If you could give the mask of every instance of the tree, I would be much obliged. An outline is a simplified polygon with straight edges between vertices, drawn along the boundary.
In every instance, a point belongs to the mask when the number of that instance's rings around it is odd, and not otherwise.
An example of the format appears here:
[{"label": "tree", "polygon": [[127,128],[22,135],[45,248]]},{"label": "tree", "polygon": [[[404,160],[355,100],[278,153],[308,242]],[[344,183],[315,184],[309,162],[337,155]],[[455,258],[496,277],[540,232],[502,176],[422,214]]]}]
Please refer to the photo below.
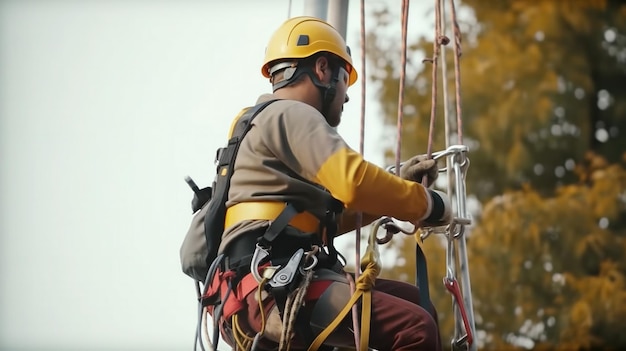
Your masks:
[{"label": "tree", "polygon": [[[463,33],[463,54],[461,58],[463,129],[466,144],[470,147],[472,158],[472,177],[468,179],[468,189],[483,201],[508,189],[518,189],[527,182],[543,194],[549,194],[556,185],[570,183],[576,180],[573,170],[587,151],[595,151],[613,162],[619,160],[623,146],[620,137],[626,130],[626,52],[626,6],[619,2],[587,1],[512,0],[493,2],[466,0],[465,5],[471,8],[475,17],[460,23]],[[402,133],[402,154],[412,154],[426,150],[426,145],[431,104],[431,70],[421,60],[433,54],[431,38],[419,38],[408,45],[407,82]],[[380,101],[386,124],[396,126],[399,85],[399,41],[385,37],[386,30],[375,30],[368,33],[368,57],[373,68],[372,78],[379,88]],[[445,137],[441,116],[437,116],[435,132],[435,149],[443,149]],[[389,25],[388,11],[384,10],[375,14],[378,28]],[[448,69],[450,86],[453,71]],[[451,68],[451,50],[447,56]]]},{"label": "tree", "polygon": [[[544,350],[620,349],[626,345],[619,323],[626,315],[625,275],[626,193],[622,134],[626,129],[626,37],[626,6],[618,1],[565,1],[513,0],[491,1],[466,0],[464,4],[473,17],[461,22],[464,43],[461,59],[464,141],[470,148],[471,165],[467,180],[468,191],[482,201],[484,210],[475,219],[468,243],[477,325],[486,348],[496,350],[529,347]],[[421,61],[433,53],[431,38],[418,38],[410,43],[402,136],[402,154],[415,154],[425,151],[431,103],[430,68]],[[386,123],[396,126],[399,68],[398,40],[385,37],[385,29],[368,32],[368,55]],[[451,335],[450,300],[440,285],[445,266],[440,241],[429,239],[425,245],[428,258],[433,301],[439,309],[443,337]],[[406,264],[383,273],[395,277],[413,277],[410,258]],[[445,148],[442,122],[439,116],[435,131],[435,150]],[[396,246],[403,257],[413,257],[413,245],[404,245],[413,238],[406,238]],[[389,12],[381,11],[375,15],[378,29],[390,24]],[[440,89],[437,109],[442,111]]]},{"label": "tree", "polygon": [[623,254],[626,249],[626,229],[620,223],[626,215],[626,171],[623,164],[609,164],[601,157],[589,154],[587,166],[578,168],[582,179],[579,183],[559,188],[555,196],[546,198],[530,188],[504,194],[491,200],[483,210],[481,224],[474,230],[471,241],[472,275],[481,278],[480,283],[474,286],[474,300],[479,314],[483,316],[479,327],[486,331],[495,349],[505,343],[518,343],[560,345],[553,350],[623,349],[626,345],[622,322],[626,315],[626,264]]}]

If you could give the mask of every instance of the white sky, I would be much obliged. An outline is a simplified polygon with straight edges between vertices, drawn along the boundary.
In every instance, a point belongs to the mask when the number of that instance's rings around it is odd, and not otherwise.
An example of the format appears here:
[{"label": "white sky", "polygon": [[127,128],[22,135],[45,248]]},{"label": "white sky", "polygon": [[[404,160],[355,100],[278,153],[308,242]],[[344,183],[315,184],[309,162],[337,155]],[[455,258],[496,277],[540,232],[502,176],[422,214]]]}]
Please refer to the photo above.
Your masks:
[{"label": "white sky", "polygon": [[[230,121],[240,109],[254,103],[258,95],[270,91],[269,83],[260,76],[260,66],[267,40],[278,25],[287,18],[289,0],[190,1],[144,0],[115,1],[43,0],[0,0],[0,350],[191,350],[195,325],[195,293],[192,280],[181,272],[178,251],[191,217],[189,205],[192,193],[182,179],[190,174],[201,187],[212,181],[214,149],[223,145]],[[360,81],[350,90],[351,102],[346,105],[340,133],[358,151],[360,120]],[[379,165],[382,159],[380,124],[372,98],[368,98],[365,157]],[[355,66],[360,70],[359,25],[359,0],[350,3],[347,38],[355,57]],[[423,21],[424,10],[432,1],[411,2],[420,27],[432,27]],[[302,14],[304,0],[292,1],[292,16]],[[400,11],[400,0],[367,1],[367,6],[386,2]],[[368,85],[369,96],[376,90]]]}]

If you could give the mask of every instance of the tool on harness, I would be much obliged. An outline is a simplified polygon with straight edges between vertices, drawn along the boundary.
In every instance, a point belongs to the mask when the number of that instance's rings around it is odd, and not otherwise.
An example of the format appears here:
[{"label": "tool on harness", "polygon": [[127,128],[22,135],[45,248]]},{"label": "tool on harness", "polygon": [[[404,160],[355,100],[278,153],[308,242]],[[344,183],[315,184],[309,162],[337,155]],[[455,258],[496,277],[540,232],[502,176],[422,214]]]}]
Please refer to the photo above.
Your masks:
[{"label": "tool on harness", "polygon": [[299,248],[291,257],[286,265],[282,268],[276,271],[267,285],[268,290],[270,290],[275,299],[280,311],[281,305],[284,309],[285,302],[288,294],[292,292],[295,286],[297,286],[302,275],[303,271],[301,266],[303,262],[304,250]]},{"label": "tool on harness", "polygon": [[190,176],[186,176],[185,180],[190,187],[194,193],[194,196],[191,203],[192,214],[200,210],[203,206],[205,204],[211,199],[212,193],[212,187],[207,187],[200,189]]},{"label": "tool on harness", "polygon": [[297,273],[301,273],[301,266],[304,253],[304,249],[298,249],[292,256],[288,262],[284,267],[280,269],[275,271],[271,279],[268,284],[272,289],[281,288],[285,287],[291,284],[297,276],[296,275]]}]

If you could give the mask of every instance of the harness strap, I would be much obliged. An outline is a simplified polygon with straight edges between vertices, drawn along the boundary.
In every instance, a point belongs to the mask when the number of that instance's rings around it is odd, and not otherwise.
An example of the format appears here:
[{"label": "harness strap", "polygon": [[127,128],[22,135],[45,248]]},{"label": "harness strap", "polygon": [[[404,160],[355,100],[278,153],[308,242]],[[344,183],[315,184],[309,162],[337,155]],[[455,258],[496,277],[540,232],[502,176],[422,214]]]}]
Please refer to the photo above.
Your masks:
[{"label": "harness strap", "polygon": [[416,234],[415,237],[417,241],[415,246],[416,268],[416,282],[419,289],[420,303],[421,307],[425,308],[434,318],[434,307],[430,299],[428,274],[426,258],[425,254],[422,249],[420,243],[419,234]]},{"label": "harness strap", "polygon": [[[269,202],[247,202],[231,206],[227,211],[225,221],[225,228],[243,220],[256,219],[264,219],[272,221],[257,241],[256,250],[260,248],[273,253],[270,257],[270,261],[258,266],[262,261],[255,263],[255,269],[270,265],[274,260],[281,260],[280,248],[285,245],[281,240],[277,240],[289,225],[306,233],[319,233],[320,228],[325,231],[330,260],[336,260],[337,253],[332,244],[332,238],[337,234],[337,214],[341,212],[343,206],[331,202],[323,222],[308,212],[304,212],[291,203]],[[274,286],[270,284],[264,286],[274,299],[284,325],[291,319],[295,330],[307,344],[311,344],[315,338],[307,317],[296,310],[286,313],[286,305],[290,303],[294,285],[299,281],[295,279],[290,284]],[[248,295],[259,288],[259,283],[253,274],[250,273],[241,278],[237,276],[215,282],[221,287],[212,291],[224,293],[224,286],[235,282],[236,286],[231,293],[232,297],[223,301],[223,318],[227,319],[245,307],[245,300]],[[320,290],[320,284],[307,284],[306,291],[302,291],[305,300],[318,299],[331,282],[325,282]],[[225,270],[232,269],[234,265],[242,267],[240,263],[249,261],[245,255],[241,257],[228,257]],[[272,252],[272,246],[277,246],[278,252]],[[306,235],[298,239],[306,239]],[[235,271],[229,270],[235,275]]]},{"label": "harness strap", "polygon": [[[241,280],[237,286],[233,288],[229,298],[223,302],[222,318],[228,319],[234,314],[244,308],[243,302],[249,294],[255,291],[260,286],[251,274],[246,274]],[[207,293],[208,297],[219,291],[225,294],[228,290],[228,280],[233,274],[228,272],[224,273],[218,271]],[[311,281],[304,301],[317,300],[333,281],[331,280]]]},{"label": "harness strap", "polygon": [[308,351],[314,351],[319,350],[323,343],[328,337],[339,325],[351,309],[354,304],[356,304],[362,296],[361,332],[360,349],[367,350],[369,342],[369,335],[371,319],[371,288],[366,287],[367,283],[364,281],[368,280],[362,278],[369,276],[365,274],[359,276],[356,290],[348,302],[335,318],[313,341],[309,346]]},{"label": "harness strap", "polygon": [[216,176],[212,187],[213,195],[206,213],[204,220],[204,231],[207,249],[206,263],[209,267],[213,260],[217,257],[218,251],[221,241],[221,236],[224,231],[224,221],[226,209],[225,205],[228,199],[231,178],[234,172],[234,166],[241,141],[252,127],[252,121],[261,111],[276,100],[270,100],[265,102],[258,104],[248,109],[233,123],[229,137],[228,146],[217,153],[217,160]]},{"label": "harness strap", "polygon": [[[265,202],[244,202],[236,204],[228,208],[225,217],[225,229],[241,221],[254,219],[275,221],[280,214],[285,208],[285,202],[263,201]],[[294,214],[288,224],[304,232],[310,233],[318,230],[320,223],[319,219],[309,212],[303,211]]]},{"label": "harness strap", "polygon": [[365,254],[360,262],[363,272],[358,278],[356,282],[355,292],[339,314],[335,318],[315,339],[309,346],[308,351],[317,351],[326,339],[338,326],[352,308],[352,306],[358,302],[359,298],[362,298],[362,302],[360,339],[360,350],[367,350],[369,345],[369,338],[371,321],[372,303],[372,288],[381,270],[380,257],[376,235],[379,223],[371,230]]},{"label": "harness strap", "polygon": [[270,245],[287,226],[296,215],[300,212],[296,208],[292,203],[288,203],[267,229],[264,235],[259,239],[259,243],[261,246]]}]

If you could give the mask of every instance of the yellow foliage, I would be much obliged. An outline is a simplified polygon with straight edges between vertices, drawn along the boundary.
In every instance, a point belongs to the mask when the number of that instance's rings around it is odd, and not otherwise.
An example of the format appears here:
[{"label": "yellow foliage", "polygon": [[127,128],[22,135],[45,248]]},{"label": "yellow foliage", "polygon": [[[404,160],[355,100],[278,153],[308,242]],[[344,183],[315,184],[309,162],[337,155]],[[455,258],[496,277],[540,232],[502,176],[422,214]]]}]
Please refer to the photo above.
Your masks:
[{"label": "yellow foliage", "polygon": [[[472,140],[471,166],[468,176],[468,189],[484,203],[467,237],[475,308],[479,328],[488,342],[486,349],[498,350],[515,349],[507,336],[531,336],[522,327],[527,322],[545,328],[534,340],[537,350],[566,350],[609,349],[626,345],[623,324],[626,319],[626,238],[626,169],[592,153],[584,154],[593,147],[602,148],[593,138],[598,118],[603,121],[623,99],[625,89],[619,90],[611,109],[592,114],[598,89],[605,83],[589,73],[598,71],[608,83],[614,74],[621,78],[623,65],[609,67],[602,41],[606,28],[614,28],[621,39],[626,31],[626,6],[613,2],[602,0],[500,0],[496,1],[464,0],[464,6],[471,6],[480,25],[473,27],[471,47],[465,46],[462,61],[462,84],[465,133]],[[402,153],[416,154],[424,151],[431,95],[425,84],[430,78],[427,72],[415,78],[417,89],[410,89],[407,99],[416,110],[405,122],[403,138],[409,136],[411,145],[403,145]],[[445,272],[445,250],[439,237],[431,237],[424,246],[429,262],[432,299],[438,308],[444,341],[454,328],[449,294],[442,288],[441,277]],[[385,61],[386,66],[379,68],[382,109],[387,119],[395,126],[398,87],[395,61]],[[382,272],[412,280],[414,242],[395,245],[406,259],[406,265]],[[566,160],[576,164],[574,172],[569,166],[564,177],[554,176],[556,168],[566,166]],[[575,135],[558,134],[564,122],[576,127]],[[426,39],[414,45],[417,49],[430,50],[433,44]],[[375,64],[380,67],[380,61],[390,50],[381,50]],[[610,121],[622,123],[623,113]],[[623,141],[618,140],[609,145],[623,147]],[[620,136],[626,130],[618,124]]]},{"label": "yellow foliage", "polygon": [[573,305],[570,313],[571,317],[570,325],[572,325],[573,337],[577,338],[577,343],[584,348],[588,348],[591,343],[591,338],[589,330],[593,324],[593,319],[592,310],[588,303],[584,301],[578,301]]}]

